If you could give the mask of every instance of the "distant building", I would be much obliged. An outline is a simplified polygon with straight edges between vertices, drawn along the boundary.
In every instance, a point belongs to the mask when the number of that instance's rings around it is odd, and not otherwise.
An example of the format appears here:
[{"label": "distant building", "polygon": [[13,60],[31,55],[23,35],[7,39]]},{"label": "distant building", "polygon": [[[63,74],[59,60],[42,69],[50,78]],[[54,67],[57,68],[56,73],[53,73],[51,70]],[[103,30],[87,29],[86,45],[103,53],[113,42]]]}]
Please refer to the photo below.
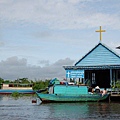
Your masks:
[{"label": "distant building", "polygon": [[120,81],[120,56],[112,50],[102,43],[101,42],[97,45],[89,52],[82,58],[72,66],[63,66],[66,71],[66,78],[69,79],[73,79],[79,82],[85,83],[85,82],[89,81],[91,86],[93,87],[98,86],[102,88],[109,88],[116,84],[115,83],[116,81]]}]

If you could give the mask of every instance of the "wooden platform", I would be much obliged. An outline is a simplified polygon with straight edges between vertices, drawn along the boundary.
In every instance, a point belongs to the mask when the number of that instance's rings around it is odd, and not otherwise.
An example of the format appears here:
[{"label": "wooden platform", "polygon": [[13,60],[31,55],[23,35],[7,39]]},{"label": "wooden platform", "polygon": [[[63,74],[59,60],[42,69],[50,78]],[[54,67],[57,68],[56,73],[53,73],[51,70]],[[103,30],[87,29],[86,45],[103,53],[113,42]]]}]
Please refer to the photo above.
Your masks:
[{"label": "wooden platform", "polygon": [[112,97],[120,97],[120,92],[119,94],[117,93],[113,93],[109,95]]},{"label": "wooden platform", "polygon": [[113,89],[115,90],[111,90],[110,93],[111,97],[114,96],[120,96],[120,89]]},{"label": "wooden platform", "polygon": [[109,100],[112,101],[120,101],[120,90],[119,89],[117,90],[112,91],[114,90],[110,91],[109,90],[110,95]]}]

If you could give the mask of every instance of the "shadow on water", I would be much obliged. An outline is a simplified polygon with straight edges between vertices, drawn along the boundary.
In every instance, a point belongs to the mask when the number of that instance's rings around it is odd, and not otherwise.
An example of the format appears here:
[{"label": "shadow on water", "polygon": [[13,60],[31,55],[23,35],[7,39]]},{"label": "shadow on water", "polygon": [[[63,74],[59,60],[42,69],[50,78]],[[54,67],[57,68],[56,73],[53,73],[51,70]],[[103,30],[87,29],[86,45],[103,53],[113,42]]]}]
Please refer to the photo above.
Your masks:
[{"label": "shadow on water", "polygon": [[32,104],[31,100],[35,98],[32,96],[27,96],[19,97],[19,99],[14,99],[13,97],[7,96],[0,96],[0,120],[34,120],[32,119],[37,120],[102,120],[116,120],[120,119],[120,104],[118,101],[117,103],[115,102],[107,103],[109,102],[91,102],[73,103],[58,103],[40,104]]}]

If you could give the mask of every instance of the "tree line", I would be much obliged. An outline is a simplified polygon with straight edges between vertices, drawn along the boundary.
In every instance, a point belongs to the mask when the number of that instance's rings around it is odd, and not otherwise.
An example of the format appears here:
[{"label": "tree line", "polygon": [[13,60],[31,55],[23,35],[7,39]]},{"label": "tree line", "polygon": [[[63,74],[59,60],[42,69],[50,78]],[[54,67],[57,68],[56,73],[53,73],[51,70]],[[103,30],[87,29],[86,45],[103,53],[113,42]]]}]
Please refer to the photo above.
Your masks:
[{"label": "tree line", "polygon": [[3,83],[7,84],[11,83],[22,84],[32,84],[32,86],[33,90],[37,90],[44,89],[47,87],[48,87],[49,83],[50,80],[44,80],[46,81],[40,80],[36,80],[38,81],[34,80],[36,81],[30,80],[27,78],[21,78],[14,80],[5,80],[1,78],[0,79],[0,85],[4,84]]}]

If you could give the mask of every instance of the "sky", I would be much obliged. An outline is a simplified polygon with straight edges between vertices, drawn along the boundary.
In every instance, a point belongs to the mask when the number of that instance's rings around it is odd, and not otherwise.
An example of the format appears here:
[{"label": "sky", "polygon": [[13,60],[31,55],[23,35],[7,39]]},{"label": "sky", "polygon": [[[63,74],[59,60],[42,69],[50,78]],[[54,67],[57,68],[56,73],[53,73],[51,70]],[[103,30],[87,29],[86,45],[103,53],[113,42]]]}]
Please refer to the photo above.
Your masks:
[{"label": "sky", "polygon": [[51,79],[55,77],[60,79],[64,79],[66,75],[63,66],[66,65],[74,65],[78,61],[94,47],[100,42],[99,33],[94,31],[99,30],[99,26],[102,26],[102,29],[107,31],[104,33],[102,33],[102,42],[120,55],[120,49],[115,48],[120,45],[120,0],[0,0],[0,70],[0,77],[4,79],[14,80],[21,78],[28,78],[34,80],[40,80]]}]

